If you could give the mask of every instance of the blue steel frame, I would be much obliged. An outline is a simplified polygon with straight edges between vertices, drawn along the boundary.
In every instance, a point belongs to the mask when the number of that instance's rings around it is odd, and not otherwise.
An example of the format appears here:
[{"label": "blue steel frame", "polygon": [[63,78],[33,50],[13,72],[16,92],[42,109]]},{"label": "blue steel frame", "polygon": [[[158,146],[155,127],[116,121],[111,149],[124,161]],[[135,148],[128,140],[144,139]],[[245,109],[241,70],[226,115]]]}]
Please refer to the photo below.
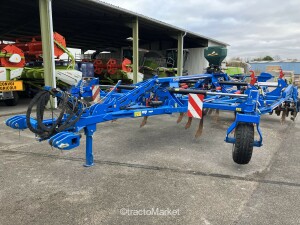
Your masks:
[{"label": "blue steel frame", "polygon": [[[93,134],[96,130],[96,124],[104,122],[124,118],[131,118],[146,117],[164,114],[181,113],[187,112],[188,100],[188,96],[180,92],[180,86],[179,82],[183,82],[191,80],[196,80],[195,86],[187,90],[192,91],[202,90],[204,86],[219,87],[216,91],[209,91],[203,92],[205,98],[203,108],[232,111],[236,113],[236,119],[228,129],[226,135],[225,141],[229,143],[235,143],[235,138],[229,136],[239,123],[246,123],[255,124],[259,135],[259,139],[254,141],[254,146],[258,147],[262,146],[262,133],[259,126],[260,120],[260,115],[270,112],[283,103],[290,102],[297,104],[297,99],[298,95],[297,88],[291,85],[287,85],[284,80],[280,79],[276,89],[268,92],[268,88],[262,89],[256,86],[247,85],[247,89],[243,95],[237,94],[232,85],[224,85],[220,84],[219,80],[226,81],[230,80],[227,74],[222,73],[220,74],[205,74],[177,77],[158,78],[157,75],[153,78],[139,83],[132,86],[131,90],[119,89],[121,82],[117,83],[110,92],[100,91],[101,102],[87,106],[81,103],[79,99],[92,96],[92,86],[97,85],[100,81],[96,78],[86,81],[82,81],[75,87],[70,90],[69,102],[79,101],[80,110],[85,110],[77,123],[72,127],[62,132],[53,135],[48,141],[53,147],[63,150],[70,150],[80,145],[81,134],[79,132],[83,129],[86,136],[86,161],[85,166],[91,166],[94,164],[93,153]],[[12,128],[22,130],[27,128],[25,115],[19,115],[11,118],[6,121],[6,125]],[[151,99],[161,103],[156,106],[150,106],[146,104]],[[33,117],[30,121],[33,127],[38,127],[37,122]],[[46,125],[52,125],[53,121],[50,119],[42,121]],[[63,92],[58,92],[55,96],[61,96]],[[267,79],[262,77],[260,81],[266,81]],[[44,89],[50,90],[51,86]],[[228,93],[233,95],[227,96]],[[170,89],[174,89],[173,93]]]}]

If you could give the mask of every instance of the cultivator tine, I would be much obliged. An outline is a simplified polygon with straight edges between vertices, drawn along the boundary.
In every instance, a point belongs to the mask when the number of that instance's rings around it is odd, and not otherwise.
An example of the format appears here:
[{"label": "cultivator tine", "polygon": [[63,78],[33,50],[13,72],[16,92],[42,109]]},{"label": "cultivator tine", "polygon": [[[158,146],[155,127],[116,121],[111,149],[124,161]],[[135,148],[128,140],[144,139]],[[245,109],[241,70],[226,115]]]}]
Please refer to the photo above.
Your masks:
[{"label": "cultivator tine", "polygon": [[209,109],[207,114],[210,115],[212,114],[213,110],[214,109]]},{"label": "cultivator tine", "polygon": [[192,121],[192,119],[194,118],[190,117],[189,116],[188,121],[185,126],[185,130],[186,129],[190,128]]},{"label": "cultivator tine", "polygon": [[213,119],[215,122],[218,122],[219,118],[219,110],[218,108],[215,112]]},{"label": "cultivator tine", "polygon": [[207,115],[208,114],[208,110],[210,109],[206,108],[203,110],[203,115]]},{"label": "cultivator tine", "polygon": [[182,120],[184,116],[184,113],[180,113],[180,114],[177,120],[177,123],[180,123]]},{"label": "cultivator tine", "polygon": [[203,116],[200,120],[198,128],[195,135],[195,138],[199,138],[202,134],[203,130],[203,126],[204,118]]},{"label": "cultivator tine", "polygon": [[284,124],[286,120],[286,112],[284,111],[282,111],[281,122],[281,124]]},{"label": "cultivator tine", "polygon": [[148,117],[149,116],[145,116],[143,119],[143,120],[140,125],[140,129],[141,128],[146,125]]}]

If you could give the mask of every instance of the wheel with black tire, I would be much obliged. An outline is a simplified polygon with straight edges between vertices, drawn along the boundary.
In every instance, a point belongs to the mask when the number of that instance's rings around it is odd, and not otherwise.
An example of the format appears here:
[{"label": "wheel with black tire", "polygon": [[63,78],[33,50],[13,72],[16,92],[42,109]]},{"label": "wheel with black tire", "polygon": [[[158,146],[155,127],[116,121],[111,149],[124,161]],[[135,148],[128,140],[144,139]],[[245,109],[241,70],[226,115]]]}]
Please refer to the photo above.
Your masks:
[{"label": "wheel with black tire", "polygon": [[13,94],[13,99],[10,99],[4,100],[4,103],[8,106],[15,106],[17,105],[19,101],[19,97],[18,93],[14,91]]},{"label": "wheel with black tire", "polygon": [[234,145],[233,146],[233,152],[232,154],[234,162],[238,164],[247,164],[250,162],[252,155],[253,150],[254,134],[254,125],[250,123],[239,123],[236,128],[235,131],[235,135],[236,141]]}]

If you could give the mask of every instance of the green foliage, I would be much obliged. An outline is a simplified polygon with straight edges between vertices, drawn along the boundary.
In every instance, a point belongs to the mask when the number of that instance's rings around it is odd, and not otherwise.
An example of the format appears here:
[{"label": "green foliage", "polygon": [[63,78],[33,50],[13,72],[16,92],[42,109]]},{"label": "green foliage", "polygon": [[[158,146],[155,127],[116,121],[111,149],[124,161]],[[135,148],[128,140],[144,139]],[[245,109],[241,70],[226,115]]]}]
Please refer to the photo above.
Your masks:
[{"label": "green foliage", "polygon": [[274,59],[270,56],[265,56],[265,57],[261,59],[264,61],[274,61]]},{"label": "green foliage", "polygon": [[273,57],[269,56],[266,56],[264,57],[255,58],[252,60],[257,61],[274,61]]}]

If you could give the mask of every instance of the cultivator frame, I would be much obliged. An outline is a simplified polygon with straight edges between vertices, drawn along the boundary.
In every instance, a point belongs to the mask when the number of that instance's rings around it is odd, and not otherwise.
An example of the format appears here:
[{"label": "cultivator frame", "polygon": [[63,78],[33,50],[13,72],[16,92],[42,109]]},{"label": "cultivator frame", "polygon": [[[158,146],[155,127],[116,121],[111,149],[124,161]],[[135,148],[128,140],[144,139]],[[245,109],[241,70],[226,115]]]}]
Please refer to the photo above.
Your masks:
[{"label": "cultivator frame", "polygon": [[[28,128],[38,135],[41,141],[47,139],[50,145],[61,150],[70,150],[80,145],[81,131],[83,130],[86,136],[86,160],[85,167],[94,165],[93,152],[93,134],[96,130],[96,124],[123,118],[133,118],[144,117],[141,127],[146,124],[148,117],[158,115],[180,113],[178,123],[189,109],[190,94],[204,95],[204,102],[199,104],[199,109],[203,110],[196,136],[201,135],[203,127],[203,119],[208,109],[215,110],[233,111],[236,115],[235,120],[227,130],[225,141],[234,144],[233,158],[236,163],[247,164],[251,158],[253,146],[260,147],[263,141],[262,132],[260,128],[260,115],[274,112],[282,111],[282,121],[290,111],[294,120],[300,108],[298,97],[297,87],[288,84],[281,78],[270,86],[262,77],[257,79],[265,81],[259,84],[253,75],[251,84],[244,82],[234,82],[225,74],[221,72],[187,76],[160,78],[156,76],[151,79],[132,85],[122,85],[120,80],[116,85],[99,85],[99,81],[96,77],[88,81],[83,80],[69,92],[65,92],[45,86],[45,91],[34,98],[26,114],[12,117],[6,121],[6,125],[12,128],[22,130]],[[59,98],[64,109],[57,119],[51,119],[43,120],[44,107],[50,95]],[[37,118],[31,118],[31,107],[37,103]],[[254,124],[260,137],[255,141],[253,129]],[[186,128],[190,127],[192,120],[190,116]],[[276,87],[273,91],[267,86]]]}]

